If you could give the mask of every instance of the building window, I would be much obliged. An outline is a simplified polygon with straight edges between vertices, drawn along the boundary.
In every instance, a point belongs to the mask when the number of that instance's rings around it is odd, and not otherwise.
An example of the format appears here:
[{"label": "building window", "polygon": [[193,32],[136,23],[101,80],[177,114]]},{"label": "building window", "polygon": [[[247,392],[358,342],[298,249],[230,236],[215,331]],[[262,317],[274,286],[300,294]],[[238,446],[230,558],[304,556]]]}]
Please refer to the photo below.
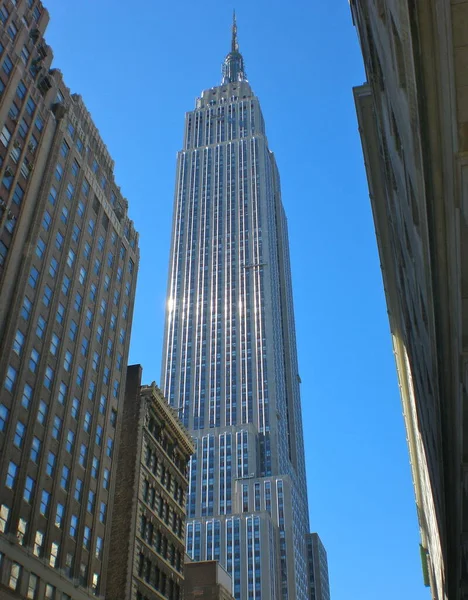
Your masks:
[{"label": "building window", "polygon": [[105,502],[101,502],[100,504],[99,515],[99,521],[104,524],[105,524],[106,520],[106,514],[107,506]]},{"label": "building window", "polygon": [[80,479],[78,477],[75,483],[74,497],[77,502],[81,502],[83,487],[83,481]]},{"label": "building window", "polygon": [[65,513],[64,505],[60,503],[58,503],[56,508],[55,525],[56,527],[60,529],[63,527],[64,517],[64,511]]},{"label": "building window", "polygon": [[44,599],[45,600],[56,600],[55,597],[55,587],[50,584],[46,584]]},{"label": "building window", "polygon": [[18,421],[17,424],[14,437],[14,442],[13,442],[15,446],[21,449],[23,444],[26,426],[20,421]]},{"label": "building window", "polygon": [[66,491],[68,490],[69,483],[70,469],[65,465],[63,465],[62,470],[62,472],[60,484],[62,488]]},{"label": "building window", "polygon": [[28,476],[26,478],[24,490],[23,495],[23,499],[30,504],[33,497],[35,486],[35,481],[32,477]]},{"label": "building window", "polygon": [[46,285],[44,289],[43,304],[47,307],[49,306],[52,300],[52,297],[53,293],[51,288],[47,285]]},{"label": "building window", "polygon": [[55,468],[56,459],[56,455],[51,451],[49,451],[46,468],[46,473],[48,476],[53,477]]},{"label": "building window", "polygon": [[36,334],[39,339],[43,338],[46,327],[47,324],[45,319],[41,316],[38,317],[38,318],[36,330]]},{"label": "building window", "polygon": [[85,337],[87,336],[83,336],[81,344],[81,352],[82,356],[86,357],[88,353],[89,342],[88,338]]},{"label": "building window", "polygon": [[1,405],[0,403],[0,432],[4,432],[6,428],[6,426],[9,416],[9,411],[7,407],[2,403]]},{"label": "building window", "polygon": [[[50,555],[49,564],[52,568],[56,567],[59,551],[59,544],[56,542],[52,542]],[[46,593],[46,598],[48,597],[47,594],[47,590]]]},{"label": "building window", "polygon": [[53,423],[52,436],[53,438],[58,440],[60,437],[61,430],[62,426],[62,420],[59,416],[55,415]]},{"label": "building window", "polygon": [[21,567],[18,563],[14,562],[13,562],[11,566],[9,581],[8,585],[10,589],[15,590],[17,590],[19,583],[21,572]]},{"label": "building window", "polygon": [[5,389],[12,393],[13,391],[16,380],[17,375],[17,371],[10,364],[7,369],[7,373],[5,379],[4,385]]},{"label": "building window", "polygon": [[43,532],[38,530],[39,531],[36,531],[35,539],[33,549],[33,554],[38,557],[40,557],[42,553],[42,548],[43,544],[44,534]]},{"label": "building window", "polygon": [[0,265],[2,265],[5,263],[8,252],[8,248],[4,242],[2,241],[0,241]]},{"label": "building window", "polygon": [[35,574],[31,573],[30,572],[29,578],[27,594],[27,596],[26,596],[28,600],[34,600],[37,598],[37,594],[39,579]]},{"label": "building window", "polygon": [[70,323],[69,333],[69,337],[71,341],[75,341],[77,333],[78,328],[77,324],[73,319]]},{"label": "building window", "polygon": [[99,459],[95,456],[93,458],[91,472],[91,476],[95,479],[97,479],[99,470],[100,463]]},{"label": "building window", "polygon": [[72,360],[72,354],[71,352],[67,350],[64,357],[64,361],[63,366],[64,364],[64,369],[68,372],[70,372],[71,368]]},{"label": "building window", "polygon": [[20,517],[18,523],[17,532],[16,534],[17,540],[20,545],[24,545],[24,536],[25,538],[28,523],[27,522],[24,518]]},{"label": "building window", "polygon": [[38,412],[37,416],[37,420],[40,424],[45,425],[46,420],[47,416],[48,408],[46,404],[42,399],[39,404]]},{"label": "building window", "polygon": [[98,573],[93,573],[92,583],[91,586],[93,594],[98,595],[99,593],[99,589],[100,577]]},{"label": "building window", "polygon": [[73,227],[72,238],[73,241],[77,243],[78,243],[79,238],[81,231],[81,230],[77,224],[76,223]]},{"label": "building window", "polygon": [[88,392],[88,399],[91,401],[93,401],[95,396],[96,389],[96,385],[94,381],[90,381],[89,383]]},{"label": "building window", "polygon": [[59,348],[60,344],[60,340],[59,336],[55,333],[52,334],[52,335],[50,347],[50,352],[53,356],[57,355]]},{"label": "building window", "polygon": [[30,458],[33,462],[38,463],[39,455],[40,453],[41,441],[35,436],[34,435],[31,446]]},{"label": "building window", "polygon": [[6,147],[7,147],[10,141],[11,137],[11,133],[6,125],[5,125],[2,130],[0,134],[0,142]]},{"label": "building window", "polygon": [[87,457],[88,449],[86,445],[85,444],[81,444],[80,449],[79,459],[78,461],[81,466],[85,468],[86,468]]},{"label": "building window", "polygon": [[105,468],[103,472],[103,480],[102,487],[107,490],[109,489],[110,481],[110,473],[109,469]]},{"label": "building window", "polygon": [[19,356],[21,356],[22,350],[24,343],[25,337],[23,333],[18,329],[16,332],[13,344],[13,352],[14,352]]},{"label": "building window", "polygon": [[48,231],[50,228],[52,220],[52,218],[49,212],[46,210],[43,217],[42,226],[45,231]]},{"label": "building window", "polygon": [[100,447],[102,443],[103,431],[103,429],[101,425],[98,425],[96,429],[96,435],[95,440],[96,444]]},{"label": "building window", "polygon": [[106,455],[111,458],[112,458],[113,450],[113,442],[112,438],[108,437],[106,447]]},{"label": "building window", "polygon": [[37,371],[38,365],[40,359],[40,355],[38,351],[34,348],[33,348],[31,352],[29,363],[29,369],[30,369],[33,374]]},{"label": "building window", "polygon": [[61,303],[60,302],[57,309],[56,318],[57,323],[62,324],[63,324],[65,312],[65,308],[63,304]]},{"label": "building window", "polygon": [[33,266],[32,268],[31,266],[30,274],[28,280],[29,285],[34,289],[36,288],[37,283],[39,276],[39,271]]},{"label": "building window", "polygon": [[77,371],[76,382],[77,386],[81,387],[83,386],[84,376],[84,369],[80,366],[78,366]]},{"label": "building window", "polygon": [[87,526],[85,526],[83,536],[83,548],[89,551],[91,534],[91,529]]},{"label": "building window", "polygon": [[64,275],[62,285],[62,291],[65,296],[68,296],[70,285],[70,279],[68,276]]},{"label": "building window", "polygon": [[24,320],[29,320],[32,308],[32,304],[30,300],[26,295],[23,300],[23,302],[21,311],[21,315]]},{"label": "building window", "polygon": [[95,505],[95,492],[91,490],[90,489],[88,493],[87,510],[88,512],[93,513]]},{"label": "building window", "polygon": [[76,515],[72,515],[71,517],[69,533],[70,537],[74,539],[76,539],[77,534],[78,522],[78,518]]},{"label": "building window", "polygon": [[[0,22],[5,26],[7,19],[8,21],[9,13],[5,7],[1,5],[0,10]],[[2,46],[2,50],[3,52],[3,48]]]},{"label": "building window", "polygon": [[95,557],[100,560],[102,559],[103,544],[103,540],[102,538],[98,536],[96,539],[95,553]]},{"label": "building window", "polygon": [[65,399],[67,392],[67,385],[62,381],[59,386],[59,390],[57,400],[58,398],[59,403],[63,405],[65,401]]},{"label": "building window", "polygon": [[72,402],[71,415],[76,421],[78,419],[79,413],[80,401],[75,396]]},{"label": "building window", "polygon": [[54,370],[49,366],[47,366],[46,369],[43,382],[44,386],[45,387],[50,390],[52,386],[54,377]]},{"label": "building window", "polygon": [[74,440],[74,436],[75,438],[74,432],[70,430],[69,429],[67,433],[66,444],[66,450],[71,454],[73,450]]},{"label": "building window", "polygon": [[0,506],[0,533],[6,533],[7,531],[8,520],[9,520],[10,509],[7,505],[3,504],[1,505]]},{"label": "building window", "polygon": [[43,239],[41,238],[39,238],[36,248],[36,255],[40,258],[42,258],[46,248],[46,245]]},{"label": "building window", "polygon": [[92,419],[91,414],[88,410],[85,415],[83,427],[85,432],[89,433],[91,427],[91,423]]},{"label": "building window", "polygon": [[50,501],[50,493],[45,490],[42,491],[40,506],[40,514],[46,517],[48,516]]}]

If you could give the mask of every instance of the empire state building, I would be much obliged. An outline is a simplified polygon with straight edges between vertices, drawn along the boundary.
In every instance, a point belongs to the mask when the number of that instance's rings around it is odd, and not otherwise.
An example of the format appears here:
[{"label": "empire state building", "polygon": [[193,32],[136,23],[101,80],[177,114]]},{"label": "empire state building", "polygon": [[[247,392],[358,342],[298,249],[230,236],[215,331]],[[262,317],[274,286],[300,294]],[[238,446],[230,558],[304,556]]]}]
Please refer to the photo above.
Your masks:
[{"label": "empire state building", "polygon": [[183,149],[178,153],[162,373],[165,394],[194,439],[196,450],[189,465],[188,516],[186,531],[187,553],[195,560],[219,560],[232,577],[234,597],[238,600],[305,600],[309,595],[306,537],[309,525],[300,395],[287,225],[281,198],[279,173],[273,153],[269,149],[261,107],[247,80],[243,58],[239,51],[236,23],[234,19],[231,50],[224,61],[222,84],[204,91],[186,117]]}]

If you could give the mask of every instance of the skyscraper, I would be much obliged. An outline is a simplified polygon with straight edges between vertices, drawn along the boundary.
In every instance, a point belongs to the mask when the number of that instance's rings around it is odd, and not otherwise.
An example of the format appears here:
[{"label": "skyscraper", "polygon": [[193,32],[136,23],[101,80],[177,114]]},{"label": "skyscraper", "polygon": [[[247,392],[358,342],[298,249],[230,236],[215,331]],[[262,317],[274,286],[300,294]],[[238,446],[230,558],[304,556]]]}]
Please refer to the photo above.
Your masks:
[{"label": "skyscraper", "polygon": [[312,533],[307,536],[307,541],[310,581],[310,600],[330,600],[328,566],[327,553],[323,544],[317,533]]},{"label": "skyscraper", "polygon": [[304,599],[309,596],[305,538],[308,531],[308,512],[300,395],[286,217],[281,200],[279,175],[273,153],[269,149],[259,102],[247,81],[243,57],[239,51],[236,25],[234,20],[231,51],[224,60],[222,84],[204,91],[186,117],[184,145],[178,156],[162,374],[166,396],[192,434],[196,450],[189,467],[188,521],[186,534],[187,552],[195,560],[219,560],[232,577],[234,594],[237,599]]},{"label": "skyscraper", "polygon": [[0,4],[0,267],[0,598],[84,599],[105,595],[116,456],[138,264],[138,236],[127,214],[127,205],[113,179],[114,164],[80,96],[70,93],[57,69],[51,69],[52,53],[43,36],[50,16],[39,1],[21,0]]}]

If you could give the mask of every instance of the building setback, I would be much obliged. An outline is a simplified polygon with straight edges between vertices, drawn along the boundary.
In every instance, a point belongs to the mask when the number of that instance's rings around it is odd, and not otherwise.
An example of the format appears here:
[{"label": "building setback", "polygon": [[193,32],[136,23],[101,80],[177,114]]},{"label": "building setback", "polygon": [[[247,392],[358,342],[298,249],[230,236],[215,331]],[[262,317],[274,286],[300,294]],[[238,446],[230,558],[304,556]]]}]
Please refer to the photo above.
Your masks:
[{"label": "building setback", "polygon": [[309,568],[310,580],[310,600],[330,600],[328,565],[327,554],[322,542],[317,533],[312,533],[307,535],[307,547]]},{"label": "building setback", "polygon": [[226,571],[222,568],[218,561],[205,561],[201,562],[186,562],[185,567],[184,600],[234,600],[231,593],[232,587],[232,582],[230,577]]},{"label": "building setback", "polygon": [[459,600],[468,598],[468,379],[468,247],[468,68],[468,1],[351,0],[351,9],[360,40],[368,82],[354,90],[370,193],[408,441],[421,537],[421,554],[424,579],[436,600]]},{"label": "building setback", "polygon": [[113,600],[159,600],[163,597],[169,600],[181,600],[183,596],[185,547],[184,542],[185,531],[187,478],[186,474],[188,460],[193,451],[193,446],[190,436],[180,423],[175,413],[154,383],[150,386],[141,386],[142,370],[140,365],[128,366],[123,412],[123,423],[118,460],[114,511],[111,535],[107,596]]},{"label": "building setback", "polygon": [[137,235],[127,215],[127,203],[114,183],[112,160],[80,96],[70,94],[59,71],[51,68],[52,53],[43,37],[50,16],[40,2],[32,0],[0,1],[0,270],[0,597],[9,598],[84,599],[106,595],[109,541],[122,404],[139,256]]},{"label": "building setback", "polygon": [[189,468],[187,553],[194,561],[218,560],[233,579],[233,594],[238,600],[275,599],[303,600],[308,597],[306,538],[308,531],[308,510],[300,396],[287,227],[274,154],[269,150],[259,103],[247,80],[234,22],[231,51],[223,62],[223,84],[204,91],[196,102],[196,109],[186,114],[184,144],[178,155],[162,374],[165,395],[193,436],[195,449]]}]

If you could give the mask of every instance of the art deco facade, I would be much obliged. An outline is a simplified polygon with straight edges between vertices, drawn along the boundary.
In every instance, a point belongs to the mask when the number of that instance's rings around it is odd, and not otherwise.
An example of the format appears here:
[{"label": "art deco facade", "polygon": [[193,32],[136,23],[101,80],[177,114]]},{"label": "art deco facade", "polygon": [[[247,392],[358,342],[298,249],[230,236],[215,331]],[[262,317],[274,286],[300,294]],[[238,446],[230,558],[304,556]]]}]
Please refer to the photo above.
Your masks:
[{"label": "art deco facade", "polygon": [[222,85],[205,90],[186,117],[184,145],[178,156],[162,378],[166,396],[194,438],[195,450],[189,469],[187,552],[193,560],[218,560],[233,579],[233,595],[238,599],[304,599],[308,597],[308,578],[305,541],[309,526],[301,410],[287,227],[274,155],[269,149],[259,102],[247,80],[234,26],[232,48],[224,63]]},{"label": "art deco facade", "polygon": [[310,587],[310,600],[330,600],[329,579],[327,553],[325,548],[320,538],[317,533],[312,533],[307,536],[307,549],[310,577],[309,581]]},{"label": "art deco facade", "polygon": [[128,366],[123,412],[123,427],[120,441],[110,550],[108,596],[113,600],[159,600],[163,597],[169,600],[181,600],[183,596],[185,544],[186,494],[188,483],[186,474],[188,461],[193,451],[192,439],[179,421],[175,413],[154,383],[150,386],[141,386],[142,370],[140,365]]},{"label": "art deco facade", "polygon": [[459,600],[468,598],[468,378],[468,225],[468,2],[464,0],[352,0],[351,6],[363,53],[368,82],[354,91],[367,172],[409,447],[422,544],[423,572],[435,599]]},{"label": "art deco facade", "polygon": [[49,16],[39,1],[32,0],[0,1],[0,412],[0,598],[56,599],[104,597],[107,583],[106,567],[109,547],[118,435],[121,422],[121,394],[124,387],[138,263],[137,235],[127,216],[127,205],[114,182],[112,161],[80,96],[70,94],[58,70],[51,68],[52,54],[43,37]]}]

